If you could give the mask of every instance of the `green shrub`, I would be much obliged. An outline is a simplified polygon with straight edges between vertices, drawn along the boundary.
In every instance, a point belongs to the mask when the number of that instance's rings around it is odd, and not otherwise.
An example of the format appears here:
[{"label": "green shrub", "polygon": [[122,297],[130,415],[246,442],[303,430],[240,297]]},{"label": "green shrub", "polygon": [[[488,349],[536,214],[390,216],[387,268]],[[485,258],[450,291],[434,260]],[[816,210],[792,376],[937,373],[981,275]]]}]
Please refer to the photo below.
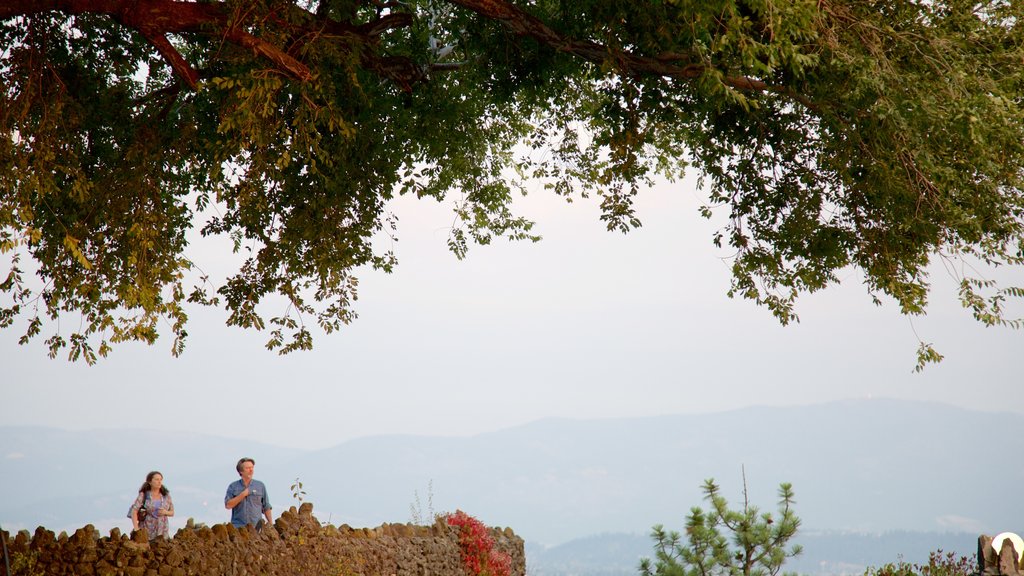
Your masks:
[{"label": "green shrub", "polygon": [[890,563],[877,568],[870,567],[865,571],[865,576],[976,576],[977,563],[974,559],[949,552],[944,553],[941,549],[930,553],[928,563],[924,565],[907,563],[901,559],[895,563]]},{"label": "green shrub", "polygon": [[660,525],[654,526],[651,536],[655,541],[656,560],[642,559],[640,566],[641,576],[776,576],[787,558],[797,555],[802,551],[798,544],[786,549],[787,543],[795,534],[801,522],[791,509],[794,502],[791,484],[780,484],[778,517],[773,517],[771,513],[762,513],[747,501],[745,484],[743,510],[730,510],[726,500],[713,480],[709,479],[704,484],[705,499],[712,505],[708,512],[695,506],[687,518],[685,543],[680,533],[666,530]]}]

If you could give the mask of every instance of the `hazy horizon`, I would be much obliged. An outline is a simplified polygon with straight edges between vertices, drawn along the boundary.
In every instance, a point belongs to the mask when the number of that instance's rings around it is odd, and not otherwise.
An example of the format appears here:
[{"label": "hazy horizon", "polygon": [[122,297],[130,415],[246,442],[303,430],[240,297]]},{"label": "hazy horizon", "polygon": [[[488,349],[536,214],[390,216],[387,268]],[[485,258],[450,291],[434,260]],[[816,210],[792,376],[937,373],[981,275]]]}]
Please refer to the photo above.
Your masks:
[{"label": "hazy horizon", "polygon": [[[259,440],[259,444],[304,452],[312,452],[338,446],[347,442],[380,437],[459,438],[471,438],[526,426],[547,421],[609,421],[648,418],[726,414],[749,409],[766,408],[793,408],[821,406],[854,401],[878,401],[876,402],[915,400],[890,397],[871,396],[862,398],[842,398],[817,402],[782,404],[754,404],[716,410],[693,412],[673,412],[632,415],[601,416],[593,417],[558,416],[545,416],[512,424],[463,432],[442,433],[388,432],[375,433],[345,438],[336,443],[314,446],[303,443],[293,445],[272,441]],[[156,432],[184,436],[200,434],[211,437],[235,440],[251,440],[251,434],[244,433],[232,434],[230,430],[226,433],[208,433],[184,429],[113,426],[58,426],[40,424],[14,425],[0,422],[0,427],[8,426],[36,428],[72,432],[108,431],[113,432]],[[936,401],[922,401],[927,404],[933,404],[980,413],[996,415],[1001,414],[1021,414],[1021,411],[998,408],[969,408],[946,402]]]},{"label": "hazy horizon", "polygon": [[[594,201],[577,200],[572,206],[538,189],[516,203],[517,211],[536,220],[541,243],[505,242],[472,248],[467,259],[459,262],[444,246],[452,220],[447,205],[401,197],[390,205],[399,218],[399,242],[389,243],[401,261],[394,274],[361,273],[357,320],[334,335],[316,334],[314,350],[281,357],[262,348],[269,335],[225,327],[221,310],[190,308],[189,340],[183,357],[172,359],[166,337],[151,347],[120,344],[94,367],[48,359],[42,341],[19,347],[23,318],[0,333],[0,362],[4,367],[0,424],[188,430],[290,446],[316,448],[367,435],[396,433],[463,435],[521,424],[546,417],[611,417],[677,413],[706,413],[756,405],[810,404],[839,399],[886,397],[935,401],[974,409],[1024,411],[1024,387],[1015,386],[1024,332],[982,326],[956,301],[956,285],[938,262],[932,269],[935,288],[928,316],[907,320],[890,300],[875,307],[854,270],[844,274],[841,284],[798,300],[800,322],[782,328],[767,310],[748,301],[728,298],[729,253],[712,247],[711,238],[719,222],[698,217],[699,193],[688,180],[642,191],[636,203],[643,226],[627,235],[605,231]],[[193,237],[189,256],[216,279],[227,272],[222,244]],[[947,359],[914,375],[918,338],[933,344]],[[1006,281],[1024,286],[1024,271],[999,271]]]},{"label": "hazy horizon", "polygon": [[[526,539],[550,545],[601,532],[644,532],[656,523],[679,527],[691,507],[704,504],[701,487],[707,478],[715,478],[730,503],[749,501],[767,511],[774,511],[779,483],[792,483],[803,529],[873,533],[896,530],[996,533],[1012,529],[1022,506],[997,504],[1005,490],[1024,471],[1017,460],[1002,458],[1003,445],[989,440],[1024,435],[1024,415],[1008,412],[993,414],[922,401],[875,399],[831,402],[813,406],[748,408],[713,414],[626,418],[580,419],[554,418],[472,437],[370,436],[316,451],[272,446],[202,434],[136,430],[129,434],[109,429],[84,433],[40,427],[0,427],[0,492],[19,496],[0,503],[0,519],[5,527],[76,529],[90,522],[103,532],[114,526],[129,528],[124,513],[147,470],[161,470],[176,502],[175,529],[191,517],[199,522],[218,523],[228,520],[222,505],[225,486],[237,478],[233,465],[241,455],[256,458],[256,476],[267,484],[276,515],[298,503],[289,487],[299,478],[319,520],[368,527],[411,520],[412,503],[421,502],[424,516],[462,508],[490,525],[509,526]],[[989,462],[986,474],[946,463],[965,459]]]}]

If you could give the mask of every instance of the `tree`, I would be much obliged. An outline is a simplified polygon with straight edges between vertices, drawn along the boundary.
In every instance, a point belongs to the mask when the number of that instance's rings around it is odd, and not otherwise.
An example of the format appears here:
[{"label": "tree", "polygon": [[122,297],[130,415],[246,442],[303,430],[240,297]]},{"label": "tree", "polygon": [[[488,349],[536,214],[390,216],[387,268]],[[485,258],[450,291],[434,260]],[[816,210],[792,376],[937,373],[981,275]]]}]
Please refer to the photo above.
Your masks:
[{"label": "tree", "polygon": [[797,545],[785,548],[797,531],[800,521],[791,509],[794,495],[790,484],[781,483],[779,493],[780,499],[777,518],[750,505],[744,483],[744,502],[742,510],[729,510],[727,501],[721,496],[719,486],[709,479],[704,484],[705,499],[712,505],[706,513],[700,507],[694,507],[687,519],[685,544],[680,533],[666,531],[660,524],[654,527],[651,535],[655,542],[655,563],[646,558],[640,562],[640,576],[777,576],[786,559],[800,554],[801,548]]},{"label": "tree", "polygon": [[[224,306],[228,325],[270,330],[269,348],[287,352],[312,346],[311,324],[329,333],[355,318],[356,268],[393,269],[395,256],[372,245],[373,236],[397,232],[384,204],[398,194],[457,202],[449,244],[457,256],[499,237],[536,240],[529,221],[512,213],[510,202],[526,177],[567,198],[596,195],[608,229],[626,231],[639,225],[631,201],[657,175],[675,179],[695,169],[709,193],[705,214],[725,209],[729,222],[712,240],[733,252],[730,294],[764,304],[783,324],[796,320],[796,297],[837,283],[839,270],[858,268],[872,297],[891,296],[905,315],[923,314],[929,295],[928,263],[937,259],[959,262],[960,300],[985,325],[1021,326],[1004,307],[1024,289],[997,285],[969,266],[1022,264],[1022,86],[1023,6],[1012,2],[828,0],[648,0],[644,2],[527,0],[0,0],[0,249],[10,268],[1,278],[0,328],[22,321],[24,343],[42,334],[45,320],[80,314],[80,329],[45,337],[49,352],[91,362],[122,340],[156,341],[165,322],[175,355],[184,350],[188,304]],[[188,257],[188,231],[230,237],[242,261],[236,273],[217,286]],[[941,357],[922,341],[918,366]],[[266,301],[275,296],[287,302],[282,311],[267,314]]]}]

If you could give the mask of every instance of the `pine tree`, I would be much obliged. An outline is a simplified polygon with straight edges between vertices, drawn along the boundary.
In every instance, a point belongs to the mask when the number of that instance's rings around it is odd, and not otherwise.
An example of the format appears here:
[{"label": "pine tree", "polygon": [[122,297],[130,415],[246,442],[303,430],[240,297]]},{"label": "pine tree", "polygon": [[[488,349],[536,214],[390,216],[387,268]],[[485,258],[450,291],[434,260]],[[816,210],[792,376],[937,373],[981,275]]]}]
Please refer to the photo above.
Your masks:
[{"label": "pine tree", "polygon": [[685,543],[680,532],[666,530],[662,525],[653,526],[651,535],[655,542],[655,560],[643,559],[640,565],[640,576],[777,576],[786,560],[801,553],[800,545],[786,546],[797,532],[801,520],[793,513],[794,495],[791,485],[787,483],[780,484],[778,516],[762,512],[749,502],[745,480],[743,506],[741,510],[731,510],[719,487],[712,479],[707,479],[703,488],[705,498],[711,505],[707,512],[695,506],[687,518]]}]

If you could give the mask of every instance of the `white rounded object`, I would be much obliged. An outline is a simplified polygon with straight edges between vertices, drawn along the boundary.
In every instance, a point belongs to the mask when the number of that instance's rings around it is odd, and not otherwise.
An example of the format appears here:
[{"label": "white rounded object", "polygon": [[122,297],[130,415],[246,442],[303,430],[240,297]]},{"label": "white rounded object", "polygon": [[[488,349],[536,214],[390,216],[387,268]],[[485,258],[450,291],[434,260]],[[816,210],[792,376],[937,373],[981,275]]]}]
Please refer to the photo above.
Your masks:
[{"label": "white rounded object", "polygon": [[998,554],[1001,550],[1002,544],[1004,540],[1009,540],[1012,544],[1017,555],[1019,563],[1024,555],[1024,540],[1017,534],[1009,532],[1003,532],[994,537],[992,541],[992,546]]}]

